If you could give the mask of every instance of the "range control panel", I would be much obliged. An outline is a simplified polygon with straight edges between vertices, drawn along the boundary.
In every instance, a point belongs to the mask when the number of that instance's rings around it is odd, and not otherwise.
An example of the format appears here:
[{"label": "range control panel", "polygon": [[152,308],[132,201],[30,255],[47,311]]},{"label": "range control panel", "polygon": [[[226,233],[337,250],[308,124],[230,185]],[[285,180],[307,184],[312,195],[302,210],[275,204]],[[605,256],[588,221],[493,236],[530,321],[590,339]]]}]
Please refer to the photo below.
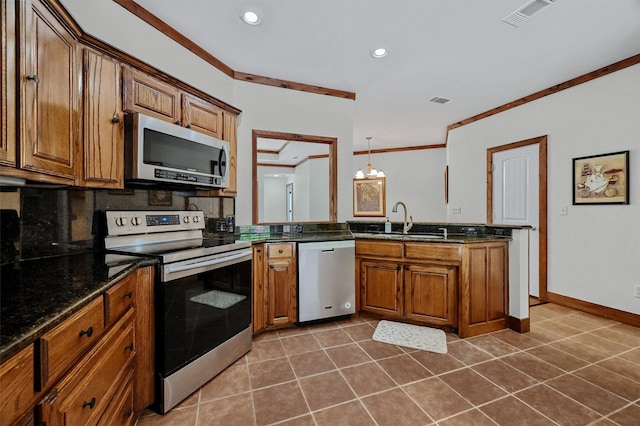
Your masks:
[{"label": "range control panel", "polygon": [[175,231],[201,230],[205,228],[205,223],[203,211],[107,211],[106,216],[108,235],[110,236]]}]

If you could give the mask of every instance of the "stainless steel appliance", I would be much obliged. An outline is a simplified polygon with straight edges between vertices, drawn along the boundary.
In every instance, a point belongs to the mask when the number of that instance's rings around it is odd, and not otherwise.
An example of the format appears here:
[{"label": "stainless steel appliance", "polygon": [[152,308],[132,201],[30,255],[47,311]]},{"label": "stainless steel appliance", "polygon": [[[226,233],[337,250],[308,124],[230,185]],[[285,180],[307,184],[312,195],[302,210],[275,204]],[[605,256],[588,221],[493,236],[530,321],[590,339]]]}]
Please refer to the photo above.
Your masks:
[{"label": "stainless steel appliance", "polygon": [[204,218],[202,211],[105,211],[107,235],[104,239],[106,249],[114,255],[138,255],[153,256],[159,260],[155,289],[156,399],[158,412],[165,413],[251,349],[252,336],[251,317],[252,250],[248,241],[235,241],[232,235],[215,238],[203,238]]},{"label": "stainless steel appliance", "polygon": [[340,240],[338,241],[308,242],[298,242],[298,322],[305,322],[353,314],[355,310],[355,240]]},{"label": "stainless steel appliance", "polygon": [[138,113],[125,116],[125,178],[131,181],[157,182],[205,187],[223,188],[228,187],[228,169],[227,164],[229,152],[228,142],[197,132],[181,126]]}]

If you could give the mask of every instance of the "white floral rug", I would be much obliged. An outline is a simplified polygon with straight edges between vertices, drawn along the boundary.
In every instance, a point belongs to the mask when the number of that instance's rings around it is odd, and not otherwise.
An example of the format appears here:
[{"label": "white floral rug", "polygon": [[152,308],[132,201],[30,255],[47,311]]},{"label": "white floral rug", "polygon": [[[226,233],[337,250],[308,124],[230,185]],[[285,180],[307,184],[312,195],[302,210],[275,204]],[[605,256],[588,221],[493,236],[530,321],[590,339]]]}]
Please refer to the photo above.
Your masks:
[{"label": "white floral rug", "polygon": [[384,320],[380,320],[373,335],[373,340],[380,342],[443,354],[447,354],[446,333],[442,330],[424,326],[420,326]]}]

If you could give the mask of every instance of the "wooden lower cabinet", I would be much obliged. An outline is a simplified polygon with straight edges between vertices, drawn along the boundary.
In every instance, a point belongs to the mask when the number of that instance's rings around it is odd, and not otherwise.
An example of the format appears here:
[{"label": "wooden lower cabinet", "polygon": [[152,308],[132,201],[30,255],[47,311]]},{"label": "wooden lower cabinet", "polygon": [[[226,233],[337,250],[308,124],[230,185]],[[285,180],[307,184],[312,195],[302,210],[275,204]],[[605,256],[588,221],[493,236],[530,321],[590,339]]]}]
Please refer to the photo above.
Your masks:
[{"label": "wooden lower cabinet", "polygon": [[463,265],[461,269],[460,287],[462,296],[460,302],[460,328],[459,332],[461,336],[472,336],[506,328],[508,323],[508,243],[500,243],[476,244],[467,244],[463,249]]},{"label": "wooden lower cabinet", "polygon": [[369,312],[384,315],[401,316],[403,311],[403,302],[404,296],[402,290],[403,285],[402,280],[401,265],[390,262],[366,260],[362,260],[359,264],[359,274],[361,282],[360,286],[361,290],[361,309]]},{"label": "wooden lower cabinet", "polygon": [[508,242],[460,244],[375,241],[369,240],[356,240],[356,273],[359,292],[359,310],[392,319],[403,319],[415,322],[458,329],[459,336],[465,338],[505,328],[507,324],[508,260]]},{"label": "wooden lower cabinet", "polygon": [[154,268],[149,266],[132,271],[73,315],[69,317],[24,349],[0,364],[0,425],[44,424],[50,425],[129,425],[134,423],[137,414],[154,402],[154,315],[153,300]]},{"label": "wooden lower cabinet", "polygon": [[42,421],[51,426],[58,425],[77,425],[96,424],[109,405],[113,396],[122,383],[133,371],[133,363],[135,354],[134,335],[134,310],[131,309],[107,332],[105,336],[54,388],[43,400],[39,405],[42,413]]},{"label": "wooden lower cabinet", "polygon": [[457,323],[457,268],[453,266],[439,265],[407,265],[404,269],[404,281],[406,306],[405,314],[408,319],[439,325],[453,325]]},{"label": "wooden lower cabinet", "polygon": [[5,362],[0,365],[0,425],[11,425],[24,415],[32,407],[36,400],[36,394],[34,391],[34,345],[30,345],[22,350]]},{"label": "wooden lower cabinet", "polygon": [[267,243],[254,246],[253,273],[253,294],[254,298],[253,331],[255,333],[265,329],[277,328],[294,324],[297,320],[297,273],[296,248],[295,243]]}]

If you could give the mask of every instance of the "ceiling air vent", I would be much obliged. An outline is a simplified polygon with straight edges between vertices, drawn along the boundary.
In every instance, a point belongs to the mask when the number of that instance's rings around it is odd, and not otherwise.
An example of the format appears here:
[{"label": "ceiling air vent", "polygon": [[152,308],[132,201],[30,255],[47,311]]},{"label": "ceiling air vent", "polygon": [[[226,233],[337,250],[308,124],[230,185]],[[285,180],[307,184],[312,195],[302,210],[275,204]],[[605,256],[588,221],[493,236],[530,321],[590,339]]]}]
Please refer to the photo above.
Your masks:
[{"label": "ceiling air vent", "polygon": [[555,0],[533,0],[528,2],[523,6],[514,12],[503,19],[502,21],[515,27],[519,27],[519,25],[555,2]]},{"label": "ceiling air vent", "polygon": [[445,104],[451,101],[450,99],[439,97],[434,97],[429,100],[429,101],[440,104]]}]

